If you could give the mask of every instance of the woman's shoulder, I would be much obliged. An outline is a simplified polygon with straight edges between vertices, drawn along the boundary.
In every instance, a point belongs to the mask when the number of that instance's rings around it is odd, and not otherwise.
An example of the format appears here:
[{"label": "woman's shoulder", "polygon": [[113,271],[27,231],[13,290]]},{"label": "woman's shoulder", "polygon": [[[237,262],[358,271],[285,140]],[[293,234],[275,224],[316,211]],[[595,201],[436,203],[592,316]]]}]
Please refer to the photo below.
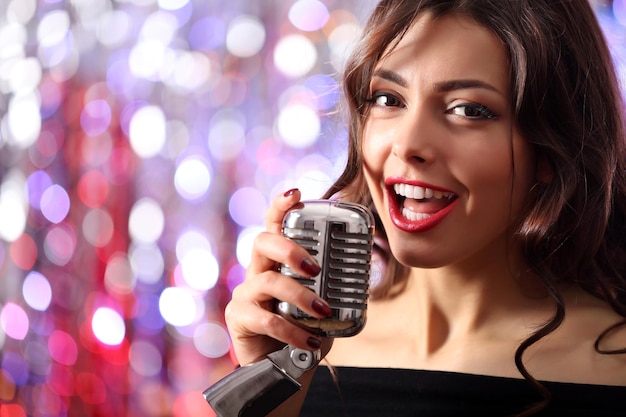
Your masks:
[{"label": "woman's shoulder", "polygon": [[609,304],[583,291],[577,291],[566,298],[564,321],[561,326],[541,340],[530,351],[528,362],[529,366],[537,371],[543,379],[566,382],[575,382],[604,385],[626,386],[626,318],[617,313]]}]

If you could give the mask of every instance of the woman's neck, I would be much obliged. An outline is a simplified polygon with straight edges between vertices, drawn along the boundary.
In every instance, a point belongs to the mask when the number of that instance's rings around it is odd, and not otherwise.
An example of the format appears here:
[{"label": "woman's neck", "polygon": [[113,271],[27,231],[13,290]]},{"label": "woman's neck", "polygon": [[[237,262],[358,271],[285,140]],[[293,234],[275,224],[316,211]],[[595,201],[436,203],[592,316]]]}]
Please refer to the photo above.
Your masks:
[{"label": "woman's neck", "polygon": [[[512,275],[508,268],[499,268],[494,267],[476,274],[461,272],[452,268],[426,269],[412,269],[404,291],[394,300],[394,309],[411,318],[412,331],[416,340],[430,341],[422,345],[426,356],[434,352],[449,342],[480,336],[497,337],[498,333],[508,330],[513,322],[524,321],[532,327],[544,321],[552,313],[554,304],[537,285],[536,278],[529,274]],[[501,337],[510,338],[511,334],[507,333]]]}]

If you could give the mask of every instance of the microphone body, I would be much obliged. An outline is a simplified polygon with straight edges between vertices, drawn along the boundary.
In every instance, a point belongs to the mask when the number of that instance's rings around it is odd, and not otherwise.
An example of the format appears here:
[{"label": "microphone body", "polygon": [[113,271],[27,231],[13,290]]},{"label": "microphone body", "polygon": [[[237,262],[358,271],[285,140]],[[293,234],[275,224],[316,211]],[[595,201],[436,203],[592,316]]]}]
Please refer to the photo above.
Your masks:
[{"label": "microphone body", "polygon": [[[347,337],[357,334],[365,326],[373,242],[374,224],[373,214],[366,207],[354,203],[326,200],[304,201],[302,206],[286,213],[282,225],[282,234],[298,243],[314,257],[321,267],[321,273],[312,278],[302,277],[287,265],[280,265],[280,272],[297,280],[303,285],[314,291],[330,305],[333,314],[323,320],[312,317],[292,305],[277,299],[276,312],[296,324],[324,337]],[[297,379],[318,364],[320,359],[320,351],[311,352],[289,346],[270,354],[258,362],[236,369],[203,392],[203,396],[219,417],[263,417],[300,389]]]},{"label": "microphone body", "polygon": [[359,333],[365,325],[369,286],[373,239],[374,221],[371,212],[363,206],[352,203],[324,200],[305,201],[304,207],[289,211],[284,218],[282,226],[282,234],[296,242],[307,250],[316,260],[321,267],[321,273],[312,278],[299,276],[288,265],[281,265],[280,272],[292,277],[313,291],[330,305],[333,313],[330,317],[322,319],[313,318],[294,306],[284,302],[278,302],[277,311],[284,317],[324,337],[347,337]]}]

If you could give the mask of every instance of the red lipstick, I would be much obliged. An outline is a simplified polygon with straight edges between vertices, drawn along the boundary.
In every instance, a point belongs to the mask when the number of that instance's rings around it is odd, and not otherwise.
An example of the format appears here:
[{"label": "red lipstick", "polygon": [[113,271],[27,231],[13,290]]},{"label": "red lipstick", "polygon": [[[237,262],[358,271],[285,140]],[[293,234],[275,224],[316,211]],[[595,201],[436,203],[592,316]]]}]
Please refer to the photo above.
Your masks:
[{"label": "red lipstick", "polygon": [[[389,204],[389,211],[391,220],[396,227],[401,230],[406,232],[413,233],[425,232],[435,227],[444,220],[447,216],[453,210],[456,205],[458,200],[452,191],[433,185],[415,181],[402,180],[398,178],[389,178],[386,182],[386,193]],[[395,184],[406,184],[411,186],[422,187],[454,195],[450,202],[438,211],[429,214],[429,216],[420,220],[410,220],[402,214],[402,209],[400,202],[402,197],[399,198],[394,189]]]}]

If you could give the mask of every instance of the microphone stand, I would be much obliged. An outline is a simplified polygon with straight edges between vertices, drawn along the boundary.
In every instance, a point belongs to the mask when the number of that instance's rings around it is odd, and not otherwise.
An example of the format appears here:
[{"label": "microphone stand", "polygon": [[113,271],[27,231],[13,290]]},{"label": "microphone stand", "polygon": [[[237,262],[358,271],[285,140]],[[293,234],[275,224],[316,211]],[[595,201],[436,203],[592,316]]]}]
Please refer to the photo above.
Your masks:
[{"label": "microphone stand", "polygon": [[320,362],[320,351],[312,352],[287,345],[282,349],[267,355],[265,359],[236,369],[203,392],[204,397],[219,417],[264,417],[270,412],[300,389],[302,385],[296,380],[307,371],[315,367]]}]

